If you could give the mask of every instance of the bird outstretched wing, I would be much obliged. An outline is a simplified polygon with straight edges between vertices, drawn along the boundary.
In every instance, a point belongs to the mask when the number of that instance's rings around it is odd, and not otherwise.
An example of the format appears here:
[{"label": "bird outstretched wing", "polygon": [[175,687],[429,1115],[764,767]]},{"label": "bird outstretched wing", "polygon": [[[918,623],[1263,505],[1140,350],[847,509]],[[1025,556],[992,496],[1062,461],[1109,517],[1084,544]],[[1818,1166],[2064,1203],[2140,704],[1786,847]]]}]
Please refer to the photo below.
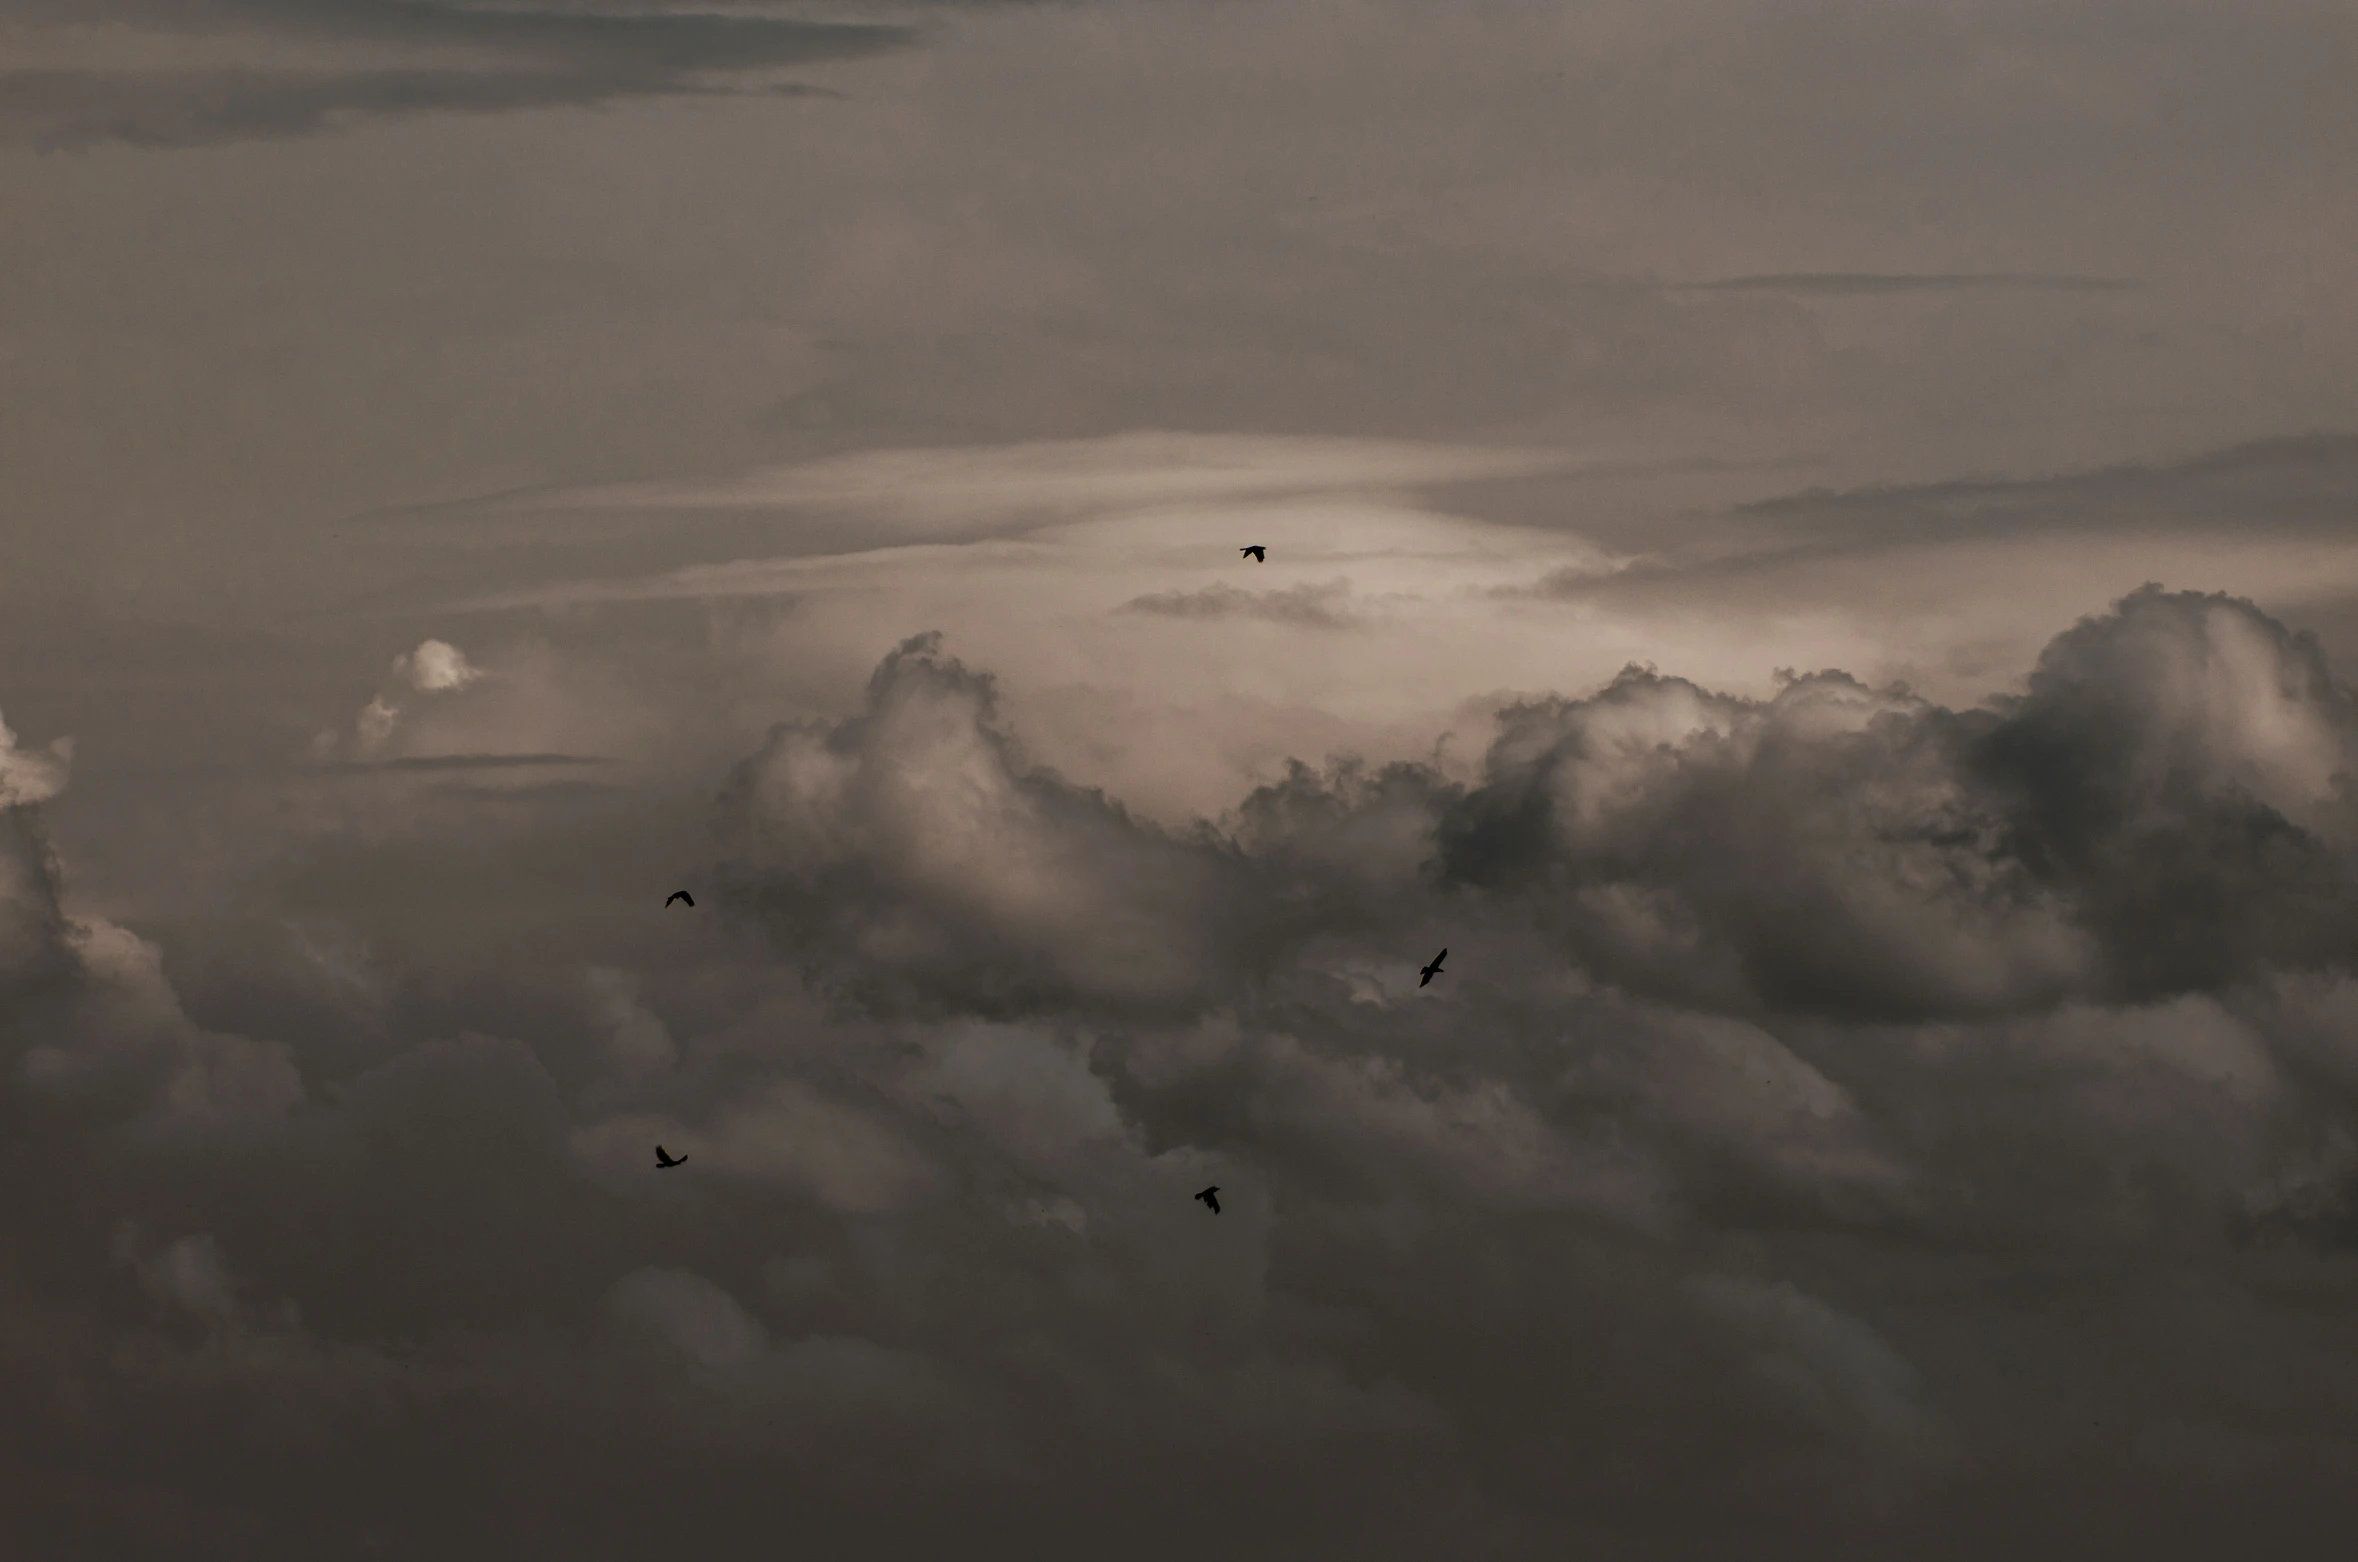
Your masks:
[{"label": "bird outstretched wing", "polygon": [[685,902],[692,910],[695,904],[691,894],[683,889],[672,893],[665,902],[666,909],[675,902]]}]

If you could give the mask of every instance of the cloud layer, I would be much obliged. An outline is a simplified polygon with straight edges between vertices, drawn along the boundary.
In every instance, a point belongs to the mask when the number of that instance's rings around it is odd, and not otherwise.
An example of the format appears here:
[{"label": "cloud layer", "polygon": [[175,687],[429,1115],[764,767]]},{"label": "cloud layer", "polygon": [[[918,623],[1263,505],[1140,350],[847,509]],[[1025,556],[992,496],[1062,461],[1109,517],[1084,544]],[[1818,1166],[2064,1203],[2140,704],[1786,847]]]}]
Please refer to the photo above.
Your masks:
[{"label": "cloud layer", "polygon": [[2346,1550],[2358,1406],[2348,669],[2358,662],[2357,440],[2358,405],[2349,205],[2316,198],[2358,164],[2357,11],[2308,1],[1773,5],[1769,0],[992,4],[657,0],[0,0],[0,705],[0,1553],[10,1557],[777,1556],[2163,1558]]},{"label": "cloud layer", "polygon": [[[2312,1376],[2315,1414],[2346,1408],[2332,1334],[2285,1323],[2341,1294],[2358,1157],[2349,696],[2313,643],[2236,598],[2148,589],[2056,636],[2022,694],[1961,710],[1821,671],[1751,699],[1637,669],[1592,692],[1512,705],[1470,778],[1415,763],[1304,765],[1190,828],[1158,826],[1029,759],[992,680],[921,636],[886,657],[852,713],[787,721],[724,784],[703,902],[547,942],[525,926],[442,946],[370,935],[364,901],[330,913],[364,940],[342,955],[317,932],[271,977],[267,943],[194,966],[199,1018],[150,943],[80,910],[40,822],[64,777],[16,787],[5,812],[8,1158],[71,1197],[12,1209],[7,1371],[20,1449],[8,1537],[34,1554],[101,1536],[116,1554],[304,1556],[325,1547],[678,1546],[751,1556],[776,1534],[916,1556],[974,1529],[1036,1554],[1260,1545],[1304,1555],[1536,1554],[1578,1541],[1661,1555],[1767,1530],[1834,1555],[1904,1544],[1964,1556],[1990,1511],[2029,1524],[2055,1471],[2089,1483],[2081,1524],[2158,1544],[2242,1503],[2260,1465],[2289,1535],[2338,1501],[2329,1463],[2281,1461],[2296,1406],[2237,1407],[2231,1359]],[[335,882],[366,882],[365,856],[451,850],[389,838],[347,859]],[[1420,989],[1415,968],[1447,943],[1448,973]],[[655,1141],[691,1159],[658,1177]]]},{"label": "cloud layer", "polygon": [[773,80],[780,69],[876,54],[913,41],[903,25],[779,15],[780,7],[720,8],[658,0],[616,6],[585,0],[520,8],[446,0],[202,0],[182,5],[123,0],[68,7],[19,0],[0,11],[17,52],[37,61],[0,69],[0,138],[57,150],[113,142],[164,148],[313,134],[370,119],[440,112],[476,113],[602,103],[631,97],[800,90]]}]

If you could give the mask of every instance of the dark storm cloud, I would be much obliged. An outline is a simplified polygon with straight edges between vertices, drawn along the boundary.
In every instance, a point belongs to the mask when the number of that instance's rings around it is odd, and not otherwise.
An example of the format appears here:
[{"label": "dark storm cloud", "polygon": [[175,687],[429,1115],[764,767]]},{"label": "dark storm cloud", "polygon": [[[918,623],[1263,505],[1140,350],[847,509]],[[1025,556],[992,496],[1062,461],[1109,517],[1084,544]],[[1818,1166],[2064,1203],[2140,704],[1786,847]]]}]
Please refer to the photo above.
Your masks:
[{"label": "dark storm cloud", "polygon": [[[1477,785],[1457,789],[1428,774],[1410,790],[1426,811],[1402,829],[1398,788],[1301,772],[1244,804],[1241,838],[1173,836],[1025,762],[985,678],[913,640],[878,669],[864,714],[838,726],[783,728],[734,783],[732,808],[746,842],[736,901],[780,920],[785,946],[875,980],[888,972],[959,1008],[1139,1000],[1199,1010],[1281,960],[1268,942],[1324,930],[1299,909],[1380,891],[1395,924],[1473,901],[1562,938],[1565,955],[1621,986],[1700,1008],[1917,1020],[2041,1009],[2071,998],[2142,1001],[2340,963],[2358,932],[2358,804],[2346,780],[2358,755],[2358,711],[2315,645],[2240,601],[2155,588],[2054,640],[2021,697],[1962,712],[1830,671],[1792,679],[1769,701],[1743,699],[1635,668],[1595,695],[1508,708]],[[1357,830],[1355,850],[1321,851],[1322,834]]]},{"label": "dark storm cloud", "polygon": [[1732,699],[1636,670],[1593,699],[1510,710],[1483,784],[1442,828],[1449,874],[1483,885],[1531,887],[1607,974],[1686,1000],[1917,1018],[2044,1006],[2068,995],[2137,999],[2216,988],[2270,969],[2324,968],[2346,962],[2358,915],[2350,849],[2358,834],[2347,777],[2358,749],[2358,716],[2315,645],[2238,601],[2148,590],[2056,640],[2041,659],[2026,696],[1962,714],[1830,673],[1798,679],[1765,704]]},{"label": "dark storm cloud", "polygon": [[[2349,575],[2352,449],[2323,437],[2148,471],[1823,494],[1713,517],[1812,451],[1826,483],[2057,470],[2351,420],[2347,206],[2315,199],[2353,163],[2349,7],[1647,4],[1050,7],[889,62],[915,32],[818,33],[799,21],[943,16],[924,6],[0,2],[7,18],[0,144],[311,139],[185,155],[7,156],[0,460],[9,477],[0,804],[0,1553],[14,1558],[977,1557],[2194,1558],[2339,1554],[2358,1492],[2358,993],[2348,963],[2347,701],[2295,625]],[[1015,472],[1085,454],[1028,443],[1156,425],[1721,453],[1719,477],[1460,490],[1469,526],[1354,561],[1351,631],[1283,630],[1224,597],[1107,618],[1169,564],[1261,588],[1210,514],[1193,564],[1094,527],[941,558],[921,589],[892,560],[842,561],[770,623],[748,607],[537,608],[538,649],[433,603],[888,541],[859,480],[942,539],[1002,532],[988,448],[924,477],[890,447],[1008,439]],[[611,510],[326,531],[317,520],[475,491],[604,489],[785,463],[847,479],[809,520]],[[1530,551],[1493,525],[1502,507],[1653,563],[1518,599],[1474,597],[1592,550]],[[794,90],[845,87],[825,109],[647,105],[649,95]],[[1472,696],[1507,716],[1464,751],[1416,722]],[[2154,281],[2141,292],[1961,280],[1990,270]],[[614,769],[448,763],[520,749],[616,757]],[[431,629],[466,640],[465,660],[384,671]],[[2069,626],[2153,577],[2258,598],[2143,596]],[[1995,636],[1938,689],[1905,662]],[[434,762],[323,776],[300,757]],[[506,114],[533,103],[635,104],[629,114]],[[1305,523],[1371,542],[1351,503]]]},{"label": "dark storm cloud", "polygon": [[608,7],[575,3],[526,8],[403,0],[215,0],[186,7],[116,1],[71,9],[19,4],[0,22],[106,24],[131,35],[224,49],[328,51],[298,63],[22,68],[0,71],[0,137],[55,149],[114,142],[158,148],[311,134],[368,119],[432,112],[491,112],[659,95],[810,91],[757,78],[766,72],[906,48],[916,37],[906,26],[655,4]]},{"label": "dark storm cloud", "polygon": [[[2062,633],[2020,696],[1961,711],[1822,671],[1749,701],[1654,672],[1506,710],[1478,775],[1455,783],[1424,763],[1296,765],[1216,823],[1166,830],[1028,760],[991,681],[922,636],[887,656],[851,715],[783,724],[727,783],[707,909],[612,917],[581,895],[471,907],[477,887],[599,854],[635,824],[538,818],[537,860],[506,835],[334,830],[311,889],[251,905],[180,959],[81,912],[39,817],[66,781],[62,755],[10,742],[0,757],[1,1170],[58,1196],[10,1204],[0,1536],[25,1553],[287,1557],[349,1551],[761,1554],[778,1536],[888,1558],[999,1544],[1035,1555],[1559,1556],[1569,1544],[1664,1558],[1780,1537],[1765,1554],[1975,1556],[1997,1528],[2036,1529],[2065,1470],[2084,1525],[2190,1556],[2256,1470],[2290,1526],[2331,1508],[2336,1462],[2284,1456],[2353,1402],[2335,1325],[2358,1160],[2358,990],[2348,980],[2351,702],[2313,644],[2236,599],[2149,590]],[[437,889],[424,931],[375,909],[402,872]],[[2304,1408],[2252,1404],[2251,1373],[2311,1384]],[[1420,990],[1415,968],[1446,942],[1448,975]],[[691,1159],[657,1176],[653,1142]]]}]

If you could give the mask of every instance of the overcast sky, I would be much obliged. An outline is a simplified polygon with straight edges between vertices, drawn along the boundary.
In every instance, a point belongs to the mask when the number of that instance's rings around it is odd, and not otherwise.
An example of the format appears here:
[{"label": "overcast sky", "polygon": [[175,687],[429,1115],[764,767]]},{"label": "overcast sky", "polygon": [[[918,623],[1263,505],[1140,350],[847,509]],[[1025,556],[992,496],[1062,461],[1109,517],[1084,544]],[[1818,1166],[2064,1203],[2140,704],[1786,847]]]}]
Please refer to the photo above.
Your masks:
[{"label": "overcast sky", "polygon": [[2333,1554],[2358,1508],[2358,249],[2358,10],[2339,0],[1465,0],[1163,0],[812,5],[632,0],[0,0],[0,1551],[21,1558],[1693,1558],[2196,1558]]}]

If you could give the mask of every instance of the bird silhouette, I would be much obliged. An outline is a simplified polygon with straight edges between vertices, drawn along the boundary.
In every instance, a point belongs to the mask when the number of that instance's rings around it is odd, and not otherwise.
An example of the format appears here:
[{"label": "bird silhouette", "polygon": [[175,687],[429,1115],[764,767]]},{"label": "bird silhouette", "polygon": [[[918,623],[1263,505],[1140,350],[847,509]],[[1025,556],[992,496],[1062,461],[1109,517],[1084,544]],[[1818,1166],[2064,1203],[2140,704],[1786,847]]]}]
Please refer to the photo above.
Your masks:
[{"label": "bird silhouette", "polygon": [[1194,1195],[1195,1199],[1205,1203],[1216,1216],[1220,1212],[1220,1207],[1216,1195],[1219,1188],[1215,1185],[1207,1188]]},{"label": "bird silhouette", "polygon": [[1421,969],[1420,988],[1428,985],[1434,977],[1442,972],[1442,966],[1448,952],[1445,946],[1431,963]]},{"label": "bird silhouette", "polygon": [[683,1164],[687,1161],[687,1156],[671,1157],[662,1146],[658,1145],[655,1149],[657,1169],[669,1169]]},{"label": "bird silhouette", "polygon": [[666,910],[672,903],[683,901],[693,910],[695,903],[691,894],[683,889],[672,893],[665,902]]},{"label": "bird silhouette", "polygon": [[1251,558],[1256,562],[1265,562],[1265,545],[1253,545],[1240,548],[1240,555]]}]

